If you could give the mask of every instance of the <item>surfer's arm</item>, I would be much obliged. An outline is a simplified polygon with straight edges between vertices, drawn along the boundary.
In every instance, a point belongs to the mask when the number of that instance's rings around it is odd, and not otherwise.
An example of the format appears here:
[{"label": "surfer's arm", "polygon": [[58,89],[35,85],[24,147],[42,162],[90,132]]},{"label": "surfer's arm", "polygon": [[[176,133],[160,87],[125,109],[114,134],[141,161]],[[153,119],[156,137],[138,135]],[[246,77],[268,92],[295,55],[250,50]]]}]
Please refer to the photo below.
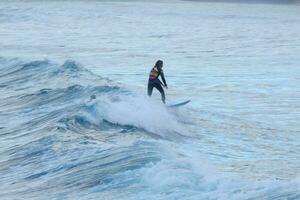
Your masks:
[{"label": "surfer's arm", "polygon": [[167,87],[167,85],[164,75],[163,71],[161,71],[161,77],[165,87]]}]

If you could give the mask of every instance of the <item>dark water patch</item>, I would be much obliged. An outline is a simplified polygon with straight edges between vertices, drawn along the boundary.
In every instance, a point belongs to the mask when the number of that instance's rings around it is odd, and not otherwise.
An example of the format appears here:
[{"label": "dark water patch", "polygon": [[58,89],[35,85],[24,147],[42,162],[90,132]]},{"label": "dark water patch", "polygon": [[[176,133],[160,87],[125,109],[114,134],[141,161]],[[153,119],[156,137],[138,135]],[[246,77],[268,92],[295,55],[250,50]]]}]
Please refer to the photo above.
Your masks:
[{"label": "dark water patch", "polygon": [[40,177],[45,175],[49,173],[47,172],[40,172],[42,173],[38,173],[27,177],[24,179],[28,179],[27,180],[40,178]]},{"label": "dark water patch", "polygon": [[78,71],[82,69],[80,66],[79,68],[79,66],[76,62],[71,60],[69,60],[65,61],[65,62],[62,66],[62,68],[71,70],[72,71]]},{"label": "dark water patch", "polygon": [[16,71],[29,70],[42,68],[46,68],[44,67],[49,66],[50,62],[47,60],[41,60],[43,61],[38,60],[37,61],[33,61],[25,64],[18,70]]},{"label": "dark water patch", "polygon": [[8,71],[4,70],[7,72],[0,74],[0,78],[4,77],[5,76],[9,76],[13,74],[28,73],[28,71],[32,71],[37,72],[40,70],[47,69],[45,68],[49,67],[50,63],[48,60],[44,60],[40,61],[34,61],[27,63],[23,64],[19,63],[15,63],[10,65],[7,67],[5,68],[8,68]]},{"label": "dark water patch", "polygon": [[[121,128],[123,129],[119,132],[122,133],[135,132],[139,132],[143,133],[148,136],[149,136],[154,139],[170,140],[171,141],[176,140],[180,138],[183,139],[187,139],[187,137],[176,132],[173,132],[168,135],[162,136],[156,133],[147,131],[147,130],[142,128],[131,125],[122,124],[111,122],[105,119],[103,119],[103,122],[107,124],[113,128]],[[173,136],[179,137],[177,139]]]},{"label": "dark water patch", "polygon": [[66,61],[60,66],[47,60],[40,60],[28,62],[24,63],[23,61],[15,60],[14,59],[8,60],[2,59],[4,60],[0,60],[2,64],[2,69],[0,73],[0,85],[14,85],[23,83],[28,81],[37,82],[41,81],[42,78],[45,83],[48,79],[50,82],[53,78],[66,77],[78,78],[84,75],[88,75],[96,77],[100,80],[102,78],[93,74],[83,67],[74,61],[70,60]]},{"label": "dark water patch", "polygon": [[55,142],[56,141],[54,136],[48,136],[37,139],[37,140],[26,143],[18,148],[15,152],[15,155],[18,157],[31,158],[37,157],[42,155],[49,150],[51,150],[50,148]]},{"label": "dark water patch", "polygon": [[78,72],[85,71],[85,72],[89,72],[88,70],[82,67],[77,63],[76,62],[71,60],[68,60],[64,62],[64,64],[57,69],[51,72],[51,76],[56,76],[68,73],[77,77],[79,76]]},{"label": "dark water patch", "polygon": [[22,104],[27,107],[36,107],[46,105],[54,105],[58,103],[63,103],[65,104],[74,102],[74,100],[79,98],[80,97],[84,97],[89,100],[90,94],[94,94],[99,97],[100,96],[104,93],[108,93],[112,92],[114,93],[122,91],[126,92],[126,90],[122,90],[120,87],[116,86],[107,86],[85,87],[81,85],[77,84],[65,88],[61,88],[55,89],[44,88],[37,91],[35,93],[25,94],[22,95],[17,97],[17,99],[21,100],[21,102],[16,100],[16,97],[10,97],[12,98],[7,101],[14,104]]},{"label": "dark water patch", "polygon": [[62,88],[56,89],[45,88],[41,89],[34,93],[30,94],[26,94],[18,98],[24,98],[34,96],[38,96],[36,97],[42,96],[46,96],[46,98],[49,98],[51,96],[55,96],[57,93],[69,95],[74,93],[78,94],[78,92],[82,91],[84,87],[78,84],[77,84],[70,86],[66,88]]},{"label": "dark water patch", "polygon": [[[170,34],[156,34],[154,35],[150,35],[149,38],[169,38],[173,36]],[[168,14],[169,16],[169,13]]]},{"label": "dark water patch", "polygon": [[[84,135],[84,130],[87,129],[101,132],[104,131],[112,131],[114,132],[121,129],[120,133],[133,133],[137,131],[142,131],[142,130],[132,126],[124,126],[111,123],[109,121],[105,120],[99,120],[96,123],[92,121],[88,118],[83,115],[73,115],[75,116],[70,116],[62,118],[57,122],[61,124],[62,125],[57,126],[57,129],[64,132],[69,130],[77,133],[81,135]],[[93,140],[96,138],[90,138],[87,136],[83,136],[88,140],[81,141],[82,144],[93,144]]]},{"label": "dark water patch", "polygon": [[92,87],[94,88],[90,91],[95,92],[102,93],[111,92],[115,92],[121,90],[121,88],[117,86],[111,86],[103,85],[105,86],[100,86]]},{"label": "dark water patch", "polygon": [[79,85],[75,85],[65,88],[53,89],[49,89],[45,88],[37,91],[35,93],[25,94],[22,95],[17,97],[17,101],[14,97],[11,101],[8,101],[13,104],[17,104],[22,105],[23,108],[28,108],[32,107],[33,108],[37,108],[41,106],[45,106],[56,105],[60,103],[66,104],[74,102],[75,99],[78,99],[78,96],[88,96],[84,94],[88,91],[85,91],[83,86]]},{"label": "dark water patch", "polygon": [[4,78],[0,77],[1,78],[0,81],[1,81],[0,84],[5,85],[7,86],[5,87],[11,86],[9,87],[18,86],[18,88],[16,89],[24,87],[24,85],[28,84],[28,82],[29,82],[36,79],[37,78],[32,76],[34,75],[30,74],[27,74],[25,73],[20,75],[8,76],[4,75]]},{"label": "dark water patch", "polygon": [[102,124],[96,124],[87,119],[85,116],[77,115],[73,116],[72,116],[61,118],[58,122],[62,124],[61,128],[63,128],[63,130],[71,130],[76,132],[80,132],[80,128],[92,129],[100,131],[102,130],[106,130],[110,129],[110,127],[106,127],[101,125]]},{"label": "dark water patch", "polygon": [[[76,159],[74,159],[70,161],[68,160],[66,160],[65,163],[64,163],[57,167],[49,171],[49,173],[53,174],[56,173],[64,173],[75,168],[78,168],[82,166],[88,165],[93,162],[95,161],[91,160],[78,162],[75,162],[79,160]],[[69,153],[71,152],[67,152],[65,153]]]},{"label": "dark water patch", "polygon": [[120,127],[124,129],[125,130],[138,131],[136,130],[145,131],[142,129],[140,129],[132,125],[122,125],[117,123],[113,123],[109,121],[104,119],[103,122],[107,124],[112,127]]}]

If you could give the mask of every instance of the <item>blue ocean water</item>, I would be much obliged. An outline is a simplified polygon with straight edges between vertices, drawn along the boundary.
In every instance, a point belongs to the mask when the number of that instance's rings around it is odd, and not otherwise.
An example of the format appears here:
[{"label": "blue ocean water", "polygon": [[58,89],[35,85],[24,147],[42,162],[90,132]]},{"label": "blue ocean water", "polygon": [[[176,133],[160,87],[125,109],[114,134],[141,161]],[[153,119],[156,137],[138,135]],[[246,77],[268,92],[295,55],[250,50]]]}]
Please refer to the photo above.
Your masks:
[{"label": "blue ocean water", "polygon": [[[300,128],[299,124],[300,114],[300,25],[299,4],[260,3],[183,1],[0,1],[0,199],[201,199],[235,200],[266,199],[300,199]],[[177,109],[170,109],[161,104],[158,91],[150,98],[146,97],[147,78],[150,69],[158,58],[165,61],[164,71],[169,87],[166,91],[167,104],[191,99],[191,103]],[[96,95],[96,99],[90,100],[90,95]]]}]

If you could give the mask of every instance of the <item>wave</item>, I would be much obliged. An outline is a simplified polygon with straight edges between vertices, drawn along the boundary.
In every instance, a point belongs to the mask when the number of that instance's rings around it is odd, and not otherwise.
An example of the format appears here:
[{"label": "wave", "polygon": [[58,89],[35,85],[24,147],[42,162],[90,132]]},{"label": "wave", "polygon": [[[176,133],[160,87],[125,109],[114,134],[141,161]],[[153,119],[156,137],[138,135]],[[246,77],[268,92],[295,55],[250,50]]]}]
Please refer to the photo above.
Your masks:
[{"label": "wave", "polygon": [[[97,99],[93,101],[93,105],[90,105],[90,110],[85,110],[93,114],[98,113],[98,116],[93,117],[100,118],[115,124],[135,126],[153,132],[159,132],[163,129],[170,130],[175,130],[171,127],[179,127],[174,118],[164,106],[155,102],[150,100],[146,97],[139,95],[113,84],[112,82],[95,75],[80,66],[73,61],[67,61],[61,66],[53,64],[48,60],[25,63],[17,62],[13,60],[11,64],[2,68],[2,72],[0,80],[4,90],[10,90],[15,94],[10,96],[10,92],[7,93],[7,97],[0,106],[5,110],[5,107],[11,107],[17,104],[23,108],[34,109],[41,107],[52,107],[63,104],[62,108],[65,109],[67,105],[73,105],[72,109],[80,110],[84,107],[87,108],[87,101],[92,94],[96,95]],[[171,123],[168,127],[164,126],[166,121]]]},{"label": "wave", "polygon": [[[168,109],[161,103],[132,91],[124,86],[92,73],[74,61],[69,60],[60,65],[47,60],[29,61],[0,58],[0,127],[0,191],[1,199],[60,199],[191,199],[280,199],[284,198],[295,199],[299,198],[299,181],[254,181],[244,180],[231,174],[221,173],[210,164],[206,162],[205,155],[192,149],[192,141],[196,142],[195,138],[188,130],[182,118],[186,118],[176,111]],[[90,95],[95,95],[97,99],[90,99]]]}]

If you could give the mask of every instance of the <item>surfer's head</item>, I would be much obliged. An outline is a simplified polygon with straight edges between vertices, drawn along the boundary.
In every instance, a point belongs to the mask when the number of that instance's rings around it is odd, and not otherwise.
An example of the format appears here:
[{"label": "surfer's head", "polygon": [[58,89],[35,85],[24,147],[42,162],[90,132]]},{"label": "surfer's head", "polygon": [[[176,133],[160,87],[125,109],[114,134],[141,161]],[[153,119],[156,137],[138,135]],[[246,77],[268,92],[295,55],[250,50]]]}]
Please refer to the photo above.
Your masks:
[{"label": "surfer's head", "polygon": [[96,94],[95,96],[94,94],[90,96],[90,100],[92,100],[96,99]]},{"label": "surfer's head", "polygon": [[158,60],[155,65],[157,67],[162,68],[163,66],[163,61],[162,60]]}]

